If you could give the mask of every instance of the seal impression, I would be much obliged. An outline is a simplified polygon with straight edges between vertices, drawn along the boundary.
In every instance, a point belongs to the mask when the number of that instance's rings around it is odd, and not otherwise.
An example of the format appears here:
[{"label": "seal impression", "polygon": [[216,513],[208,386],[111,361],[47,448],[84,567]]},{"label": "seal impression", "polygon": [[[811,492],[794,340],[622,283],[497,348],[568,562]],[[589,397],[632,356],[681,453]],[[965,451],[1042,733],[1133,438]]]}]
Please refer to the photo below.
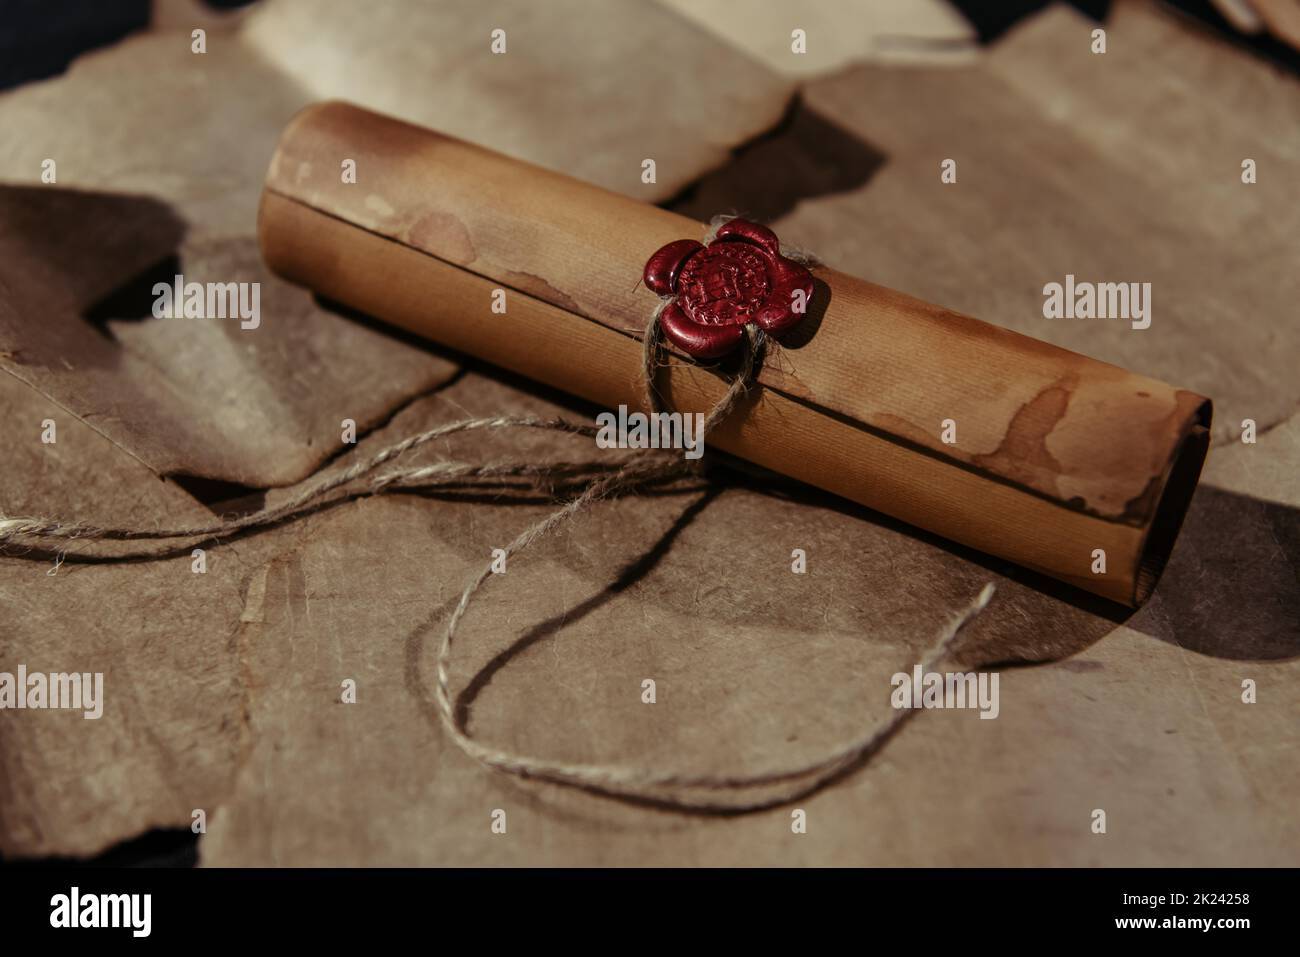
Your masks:
[{"label": "seal impression", "polygon": [[675,298],[661,313],[659,323],[667,339],[688,355],[701,359],[719,358],[733,350],[744,338],[744,326],[752,322],[771,336],[786,332],[803,318],[814,289],[813,277],[807,268],[781,254],[779,241],[772,229],[741,219],[733,219],[719,228],[715,239],[707,246],[695,240],[677,240],[662,247],[649,258],[642,277],[647,287],[658,295]]}]

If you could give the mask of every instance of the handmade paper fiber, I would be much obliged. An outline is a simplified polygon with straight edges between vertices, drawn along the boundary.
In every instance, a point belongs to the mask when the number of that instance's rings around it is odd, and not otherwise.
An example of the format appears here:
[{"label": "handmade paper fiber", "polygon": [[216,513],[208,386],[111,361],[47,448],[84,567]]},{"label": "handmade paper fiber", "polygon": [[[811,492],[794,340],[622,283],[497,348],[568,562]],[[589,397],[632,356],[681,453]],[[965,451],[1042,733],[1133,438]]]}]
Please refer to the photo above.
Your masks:
[{"label": "handmade paper fiber", "polygon": [[[1137,606],[1148,597],[1170,550],[1204,458],[1212,406],[1204,397],[955,313],[829,268],[819,268],[810,315],[766,362],[750,400],[709,438],[717,447],[966,545],[1004,558],[1119,602]],[[258,236],[272,270],[327,296],[448,345],[597,403],[640,405],[641,333],[658,299],[638,283],[646,258],[669,240],[701,237],[704,225],[659,208],[346,103],[330,102],[305,109],[287,127],[271,163],[260,209]],[[708,410],[726,388],[719,372],[678,357],[660,377],[668,402],[684,411]],[[505,314],[489,308],[497,288],[508,295]],[[347,159],[356,163],[356,183],[340,174]]]}]

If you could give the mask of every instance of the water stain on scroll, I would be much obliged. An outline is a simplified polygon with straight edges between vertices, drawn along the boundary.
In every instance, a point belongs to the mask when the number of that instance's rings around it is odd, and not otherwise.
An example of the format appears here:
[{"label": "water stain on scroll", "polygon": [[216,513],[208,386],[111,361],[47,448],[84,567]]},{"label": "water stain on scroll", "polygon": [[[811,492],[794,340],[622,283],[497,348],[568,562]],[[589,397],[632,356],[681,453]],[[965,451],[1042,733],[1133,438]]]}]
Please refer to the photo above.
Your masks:
[{"label": "water stain on scroll", "polygon": [[[1060,462],[1048,451],[1047,439],[1064,416],[1078,379],[1071,377],[1044,389],[1015,413],[999,446],[993,453],[973,456],[972,461],[977,467],[990,469],[1023,484],[1030,485],[1034,476],[1039,474],[1060,475],[1064,470]],[[1060,497],[1060,492],[1054,482],[1050,492],[1056,497]]]}]

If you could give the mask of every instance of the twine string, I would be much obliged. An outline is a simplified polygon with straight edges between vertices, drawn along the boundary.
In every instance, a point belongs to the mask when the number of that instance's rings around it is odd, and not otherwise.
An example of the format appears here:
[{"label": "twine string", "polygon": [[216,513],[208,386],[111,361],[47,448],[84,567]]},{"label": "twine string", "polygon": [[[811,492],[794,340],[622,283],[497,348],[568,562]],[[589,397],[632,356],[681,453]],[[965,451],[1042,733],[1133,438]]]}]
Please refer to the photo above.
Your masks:
[{"label": "twine string", "polygon": [[[385,468],[402,454],[454,434],[532,428],[594,438],[597,428],[556,418],[498,416],[460,420],[417,433],[302,489],[281,503],[242,516],[205,523],[153,529],[100,526],[42,518],[0,518],[0,549],[9,550],[42,541],[59,543],[61,563],[68,544],[81,541],[135,541],[208,540],[259,529],[307,515],[340,498],[458,483],[518,478],[538,485],[575,479],[586,484],[575,498],[523,530],[503,551],[507,561],[573,520],[598,502],[653,483],[671,481],[697,473],[699,465],[662,450],[645,450],[625,461],[560,462],[540,465],[506,462],[477,465],[448,460],[413,467]],[[469,607],[493,574],[500,553],[467,582],[443,632],[436,661],[436,701],[442,729],[463,752],[490,769],[621,799],[688,811],[738,814],[778,806],[808,795],[870,758],[914,712],[909,708],[891,708],[890,714],[819,757],[792,766],[748,773],[692,773],[631,766],[558,762],[483,743],[468,733],[468,716],[458,716],[452,692],[451,664],[456,638]],[[705,437],[729,417],[753,388],[768,344],[763,331],[748,324],[738,366],[724,394],[704,418]],[[643,336],[642,373],[646,409],[655,414],[666,408],[656,382],[666,359],[658,316],[672,299],[663,299],[650,317]],[[948,620],[922,661],[923,670],[931,671],[950,651],[965,628],[990,602],[994,586],[989,582],[971,602]],[[801,251],[783,249],[783,253],[815,265],[816,259]],[[729,217],[715,217],[710,235]],[[133,556],[116,554],[102,560],[123,560]]]},{"label": "twine string", "polygon": [[[474,597],[494,573],[490,562],[465,587],[444,631],[437,659],[437,703],[444,730],[463,751],[481,763],[496,770],[615,797],[684,810],[731,813],[755,811],[787,803],[817,790],[871,755],[913,714],[912,709],[892,709],[890,715],[858,736],[814,760],[794,766],[746,774],[693,774],[627,766],[554,762],[486,744],[468,735],[467,718],[459,718],[451,692],[450,664],[457,631]],[[688,467],[670,462],[628,467],[593,482],[580,496],[523,531],[504,551],[507,560],[593,504],[651,477],[664,477],[666,470]],[[725,393],[705,418],[704,436],[727,418],[753,386],[766,343],[762,330],[748,324],[740,368]],[[661,367],[663,347],[658,317],[671,299],[665,299],[652,314],[643,337],[643,381],[646,406],[656,413],[665,406],[657,387],[657,371]],[[990,582],[968,606],[949,620],[923,660],[923,670],[930,671],[951,648],[966,625],[988,605],[994,590]],[[782,790],[754,796],[751,790],[785,784]],[[729,797],[718,798],[718,792],[740,792]]]}]

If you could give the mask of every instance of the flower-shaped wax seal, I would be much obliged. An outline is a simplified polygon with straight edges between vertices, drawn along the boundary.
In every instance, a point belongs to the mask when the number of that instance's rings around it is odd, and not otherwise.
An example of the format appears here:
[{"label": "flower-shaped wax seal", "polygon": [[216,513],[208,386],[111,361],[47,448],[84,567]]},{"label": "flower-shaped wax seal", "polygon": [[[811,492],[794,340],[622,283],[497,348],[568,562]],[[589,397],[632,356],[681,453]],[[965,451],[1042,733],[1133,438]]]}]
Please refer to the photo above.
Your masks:
[{"label": "flower-shaped wax seal", "polygon": [[683,352],[700,359],[721,357],[736,347],[744,337],[744,325],[752,322],[769,334],[778,335],[801,321],[813,291],[813,277],[806,267],[782,255],[778,238],[769,228],[741,219],[733,219],[719,228],[715,239],[707,246],[695,240],[680,240],[667,244],[651,256],[644,269],[644,282],[653,293],[676,298],[661,313],[659,323],[666,337]]}]

